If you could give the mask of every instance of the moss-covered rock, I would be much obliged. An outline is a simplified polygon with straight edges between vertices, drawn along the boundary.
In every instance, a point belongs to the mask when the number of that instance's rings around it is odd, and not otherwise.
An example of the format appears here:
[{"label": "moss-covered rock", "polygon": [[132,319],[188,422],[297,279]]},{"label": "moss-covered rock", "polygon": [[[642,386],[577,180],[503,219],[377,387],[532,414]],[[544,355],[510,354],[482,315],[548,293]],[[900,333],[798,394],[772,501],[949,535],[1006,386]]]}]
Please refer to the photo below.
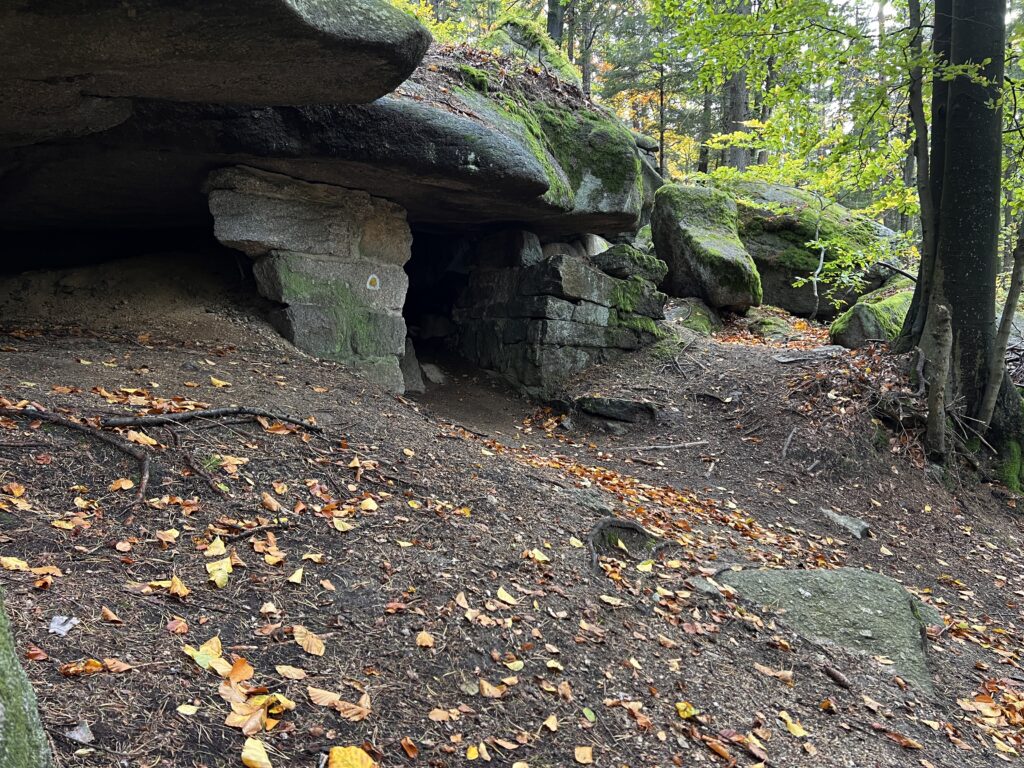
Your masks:
[{"label": "moss-covered rock", "polygon": [[700,299],[691,297],[677,300],[666,313],[667,320],[670,325],[684,328],[704,336],[709,336],[722,327],[722,320],[714,310],[709,307]]},{"label": "moss-covered rock", "polygon": [[652,219],[652,233],[657,255],[668,265],[669,273],[662,286],[668,294],[679,297],[700,297],[712,308],[743,311],[762,302],[762,291],[758,270],[737,234],[737,206],[728,194],[712,188],[675,185],[666,185],[657,191]]},{"label": "moss-covered rock", "polygon": [[9,625],[4,611],[2,593],[0,593],[0,765],[4,768],[46,768],[51,765],[48,744],[39,719],[35,694],[19,663]]},{"label": "moss-covered rock", "polygon": [[883,287],[861,297],[856,304],[837,318],[830,327],[830,337],[834,343],[850,348],[858,348],[874,341],[892,341],[898,336],[909,308],[913,294],[913,283],[905,277],[892,281]]},{"label": "moss-covered rock", "polygon": [[547,71],[565,81],[577,85],[581,84],[580,73],[567,59],[537,22],[518,14],[507,14],[498,19],[491,31],[481,41],[482,47],[497,49],[504,54],[518,55],[538,64]]},{"label": "moss-covered rock", "polygon": [[[816,240],[829,242],[824,255],[826,264],[838,257],[840,253],[865,253],[877,251],[880,244],[895,234],[864,216],[857,215],[841,205],[801,189],[759,180],[734,180],[720,183],[721,187],[736,199],[739,216],[739,236],[759,270],[765,302],[781,307],[793,314],[809,316],[817,308],[818,317],[833,318],[838,310],[822,285],[816,302],[812,284],[794,287],[794,281],[811,276],[818,266],[821,255],[820,248],[809,247],[808,243]],[[880,286],[883,278],[870,274],[860,292],[869,291]],[[860,293],[847,288],[837,298],[841,303],[852,304]]]},{"label": "moss-covered rock", "polygon": [[627,244],[618,244],[591,257],[592,263],[604,272],[614,277],[625,279],[634,276],[643,278],[653,283],[658,284],[664,280],[668,271],[668,267],[665,262],[655,256],[643,252]]},{"label": "moss-covered rock", "polygon": [[652,231],[651,225],[648,223],[639,229],[634,237],[632,246],[644,253],[652,253],[654,249]]},{"label": "moss-covered rock", "polygon": [[772,308],[765,307],[752,311],[748,317],[750,331],[770,341],[784,342],[792,339],[797,335],[783,316],[771,310]]}]

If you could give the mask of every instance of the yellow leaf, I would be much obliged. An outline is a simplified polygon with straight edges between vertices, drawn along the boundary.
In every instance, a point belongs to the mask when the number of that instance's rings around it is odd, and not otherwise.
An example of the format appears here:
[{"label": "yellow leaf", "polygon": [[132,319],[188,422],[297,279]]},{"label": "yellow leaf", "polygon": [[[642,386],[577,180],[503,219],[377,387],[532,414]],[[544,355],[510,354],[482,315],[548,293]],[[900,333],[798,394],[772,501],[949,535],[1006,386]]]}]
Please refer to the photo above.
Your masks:
[{"label": "yellow leaf", "polygon": [[336,516],[332,521],[333,527],[340,532],[347,532],[355,529],[356,526]]},{"label": "yellow leaf", "polygon": [[575,537],[570,537],[569,542],[572,547],[577,548],[581,548],[585,545],[582,541]]},{"label": "yellow leaf", "polygon": [[29,565],[26,561],[13,557],[0,557],[0,567],[2,567],[6,570],[15,571],[25,571],[29,569]]},{"label": "yellow leaf", "polygon": [[306,553],[308,554],[303,554],[301,559],[304,561],[308,560],[309,561],[319,564],[323,562],[324,556],[322,553]]},{"label": "yellow leaf", "polygon": [[292,680],[300,680],[306,678],[307,674],[303,669],[288,665],[276,665],[275,670],[284,678]]},{"label": "yellow leaf", "polygon": [[218,535],[207,547],[204,551],[204,555],[207,557],[218,557],[226,554],[226,547],[222,539]]},{"label": "yellow leaf", "polygon": [[172,576],[168,590],[170,594],[182,598],[186,597],[190,592],[189,588],[176,576]]},{"label": "yellow leaf", "polygon": [[689,719],[699,714],[699,710],[696,708],[689,702],[683,701],[685,702],[677,702],[675,706],[678,716],[683,719]]},{"label": "yellow leaf", "polygon": [[292,573],[286,580],[290,583],[297,584],[301,584],[303,578],[304,570],[301,566]]},{"label": "yellow leaf", "polygon": [[618,607],[624,605],[623,600],[617,597],[605,595],[600,595],[599,599],[607,604]]},{"label": "yellow leaf", "polygon": [[636,565],[637,570],[643,573],[650,573],[653,571],[654,561],[652,560],[646,560]]},{"label": "yellow leaf", "polygon": [[378,509],[378,505],[373,498],[366,498],[359,504],[359,508],[363,511],[374,511]]},{"label": "yellow leaf", "polygon": [[546,727],[549,731],[553,732],[557,731],[559,726],[557,718],[555,714],[551,714],[543,723],[543,726]]},{"label": "yellow leaf", "polygon": [[574,752],[574,756],[577,763],[582,764],[593,764],[593,748],[590,746],[576,746]]},{"label": "yellow leaf", "polygon": [[789,732],[794,736],[798,738],[803,738],[808,736],[808,733],[799,722],[800,721],[793,720],[789,713],[783,710],[779,712],[778,716],[785,724]]},{"label": "yellow leaf", "polygon": [[210,381],[213,386],[217,388],[222,388],[231,386],[230,382],[218,379],[212,376],[211,375]]},{"label": "yellow leaf", "polygon": [[327,768],[377,768],[377,764],[363,749],[353,746],[348,746],[344,747],[332,747],[329,752]]},{"label": "yellow leaf", "polygon": [[474,744],[470,744],[467,748],[466,753],[466,760],[472,761],[478,759],[479,755],[479,751],[478,747]]},{"label": "yellow leaf", "polygon": [[135,483],[131,479],[125,478],[119,478],[114,481],[108,486],[108,490],[112,492],[123,490],[129,490],[135,487]]},{"label": "yellow leaf", "polygon": [[509,605],[517,605],[518,603],[517,599],[512,596],[504,587],[499,587],[497,594],[498,599]]},{"label": "yellow leaf", "polygon": [[197,706],[189,704],[182,704],[177,707],[176,710],[178,713],[184,716],[191,716],[196,715],[199,709]]},{"label": "yellow leaf", "polygon": [[264,746],[261,742],[253,738],[247,738],[243,748],[241,757],[243,764],[247,768],[273,768]]},{"label": "yellow leaf", "polygon": [[540,549],[535,548],[530,551],[530,556],[534,561],[543,563],[545,562],[549,562],[550,558],[544,553]]}]

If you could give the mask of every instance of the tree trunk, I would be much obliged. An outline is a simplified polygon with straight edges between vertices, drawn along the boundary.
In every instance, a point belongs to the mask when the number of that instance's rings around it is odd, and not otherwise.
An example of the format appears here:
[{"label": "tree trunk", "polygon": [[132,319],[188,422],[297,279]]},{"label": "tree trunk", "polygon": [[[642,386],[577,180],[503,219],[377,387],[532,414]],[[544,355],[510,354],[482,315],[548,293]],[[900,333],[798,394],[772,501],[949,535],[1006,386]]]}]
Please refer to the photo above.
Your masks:
[{"label": "tree trunk", "polygon": [[575,0],[573,0],[564,8],[563,13],[568,16],[568,21],[565,34],[566,50],[567,59],[571,62],[576,63],[576,51],[575,44],[577,28],[577,12]]},{"label": "tree trunk", "polygon": [[564,27],[564,8],[560,0],[548,0],[547,7],[547,32],[554,42],[560,47],[562,42]]},{"label": "tree trunk", "polygon": [[1002,113],[997,105],[1004,72],[1005,0],[954,0],[950,63],[954,66],[990,61],[982,70],[986,83],[962,74],[949,82],[945,145],[945,164],[942,174],[935,270],[928,311],[941,304],[948,304],[952,315],[951,390],[962,402],[968,417],[976,418],[980,415],[994,343],[995,296],[1001,215],[1000,205],[1002,146]]},{"label": "tree trunk", "polygon": [[667,178],[667,165],[665,140],[666,134],[666,96],[665,67],[664,63],[658,63],[658,70],[659,100],[659,172],[663,178]]},{"label": "tree trunk", "polygon": [[700,144],[697,171],[701,173],[708,173],[710,162],[710,150],[708,144],[711,137],[712,125],[712,97],[710,91],[705,90],[703,97],[702,114],[700,128]]},{"label": "tree trunk", "polygon": [[[917,145],[918,186],[921,211],[922,237],[920,265],[913,298],[896,349],[908,350],[921,344],[934,279],[936,250],[939,224],[938,217],[943,185],[947,128],[946,123],[949,83],[943,79],[942,64],[949,62],[952,36],[953,0],[936,0],[933,39],[933,52],[938,64],[932,79],[931,126],[930,157],[927,136],[927,126],[921,131],[921,118],[914,118]],[[920,29],[922,20],[919,0],[910,0],[911,25]],[[919,91],[917,107],[923,116],[923,105]],[[911,96],[911,110],[915,107],[913,90]],[[920,46],[920,32],[915,42]]]},{"label": "tree trunk", "polygon": [[[746,77],[746,70],[742,68],[731,76],[727,84],[726,91],[727,116],[726,131],[730,133],[742,132],[746,130],[745,122],[750,119],[749,98]],[[746,171],[750,158],[750,151],[747,147],[731,146],[726,149],[726,164],[740,171]],[[735,12],[740,15],[750,15],[751,7],[749,0],[740,0],[736,7]]]}]

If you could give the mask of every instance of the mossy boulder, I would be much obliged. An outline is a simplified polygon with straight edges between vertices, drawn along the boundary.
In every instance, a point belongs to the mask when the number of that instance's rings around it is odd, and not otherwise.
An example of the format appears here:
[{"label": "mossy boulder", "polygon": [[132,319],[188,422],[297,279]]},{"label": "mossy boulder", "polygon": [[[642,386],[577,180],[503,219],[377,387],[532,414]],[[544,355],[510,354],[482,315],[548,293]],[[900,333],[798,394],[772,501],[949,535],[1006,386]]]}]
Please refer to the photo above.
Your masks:
[{"label": "mossy boulder", "polygon": [[558,48],[537,22],[521,15],[507,14],[498,20],[492,29],[481,41],[481,47],[497,49],[504,54],[520,56],[539,65],[546,71],[566,82],[579,86],[581,82],[580,73]]},{"label": "mossy boulder", "polygon": [[46,768],[52,764],[48,744],[40,722],[35,694],[19,662],[8,622],[4,610],[2,593],[0,593],[0,765],[4,768]]},{"label": "mossy boulder", "polygon": [[756,266],[737,235],[737,204],[727,193],[708,187],[665,185],[656,194],[651,225],[656,254],[669,266],[668,274],[661,287],[670,295],[680,297],[700,297],[712,308],[743,311],[762,302],[762,292],[760,278]]},{"label": "mossy boulder", "polygon": [[633,276],[641,277],[653,283],[658,284],[664,280],[668,272],[668,267],[665,262],[655,256],[647,254],[628,244],[617,244],[591,257],[592,263],[605,273],[615,277],[624,279]]},{"label": "mossy boulder", "polygon": [[865,285],[858,291],[846,287],[835,297],[821,285],[817,302],[811,283],[794,288],[794,281],[811,276],[818,267],[821,251],[806,244],[816,240],[830,243],[825,250],[825,263],[832,261],[842,252],[863,253],[877,251],[882,243],[894,236],[893,232],[837,203],[804,190],[780,184],[755,180],[733,181],[721,183],[722,188],[736,199],[739,216],[738,235],[755,263],[761,277],[764,301],[794,314],[806,316],[817,311],[817,317],[832,318],[838,313],[832,298],[846,305],[854,304],[859,294],[879,287],[885,277],[873,273],[865,276]]},{"label": "mossy boulder", "polygon": [[849,309],[837,318],[830,327],[830,336],[833,343],[849,348],[858,348],[874,341],[892,341],[899,335],[913,296],[913,283],[905,278],[899,278],[872,292],[864,295]]},{"label": "mossy boulder", "polygon": [[797,335],[783,316],[775,308],[763,307],[752,311],[748,317],[748,326],[750,331],[770,341],[783,342],[791,340]]},{"label": "mossy boulder", "polygon": [[666,310],[666,320],[672,326],[679,326],[704,336],[709,336],[722,327],[723,323],[717,312],[710,308],[700,299],[691,297],[673,301],[672,306]]}]

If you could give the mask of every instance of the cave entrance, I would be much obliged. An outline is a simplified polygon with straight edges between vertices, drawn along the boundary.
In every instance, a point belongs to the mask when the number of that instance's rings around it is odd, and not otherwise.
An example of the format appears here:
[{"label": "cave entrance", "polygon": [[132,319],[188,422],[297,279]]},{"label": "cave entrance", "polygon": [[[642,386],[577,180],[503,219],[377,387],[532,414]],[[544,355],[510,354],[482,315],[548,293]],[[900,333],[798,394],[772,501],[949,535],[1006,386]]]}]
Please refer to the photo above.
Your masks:
[{"label": "cave entrance", "polygon": [[466,368],[469,364],[460,356],[458,330],[455,309],[468,284],[474,252],[474,241],[463,234],[452,231],[431,231],[414,229],[411,257],[405,266],[409,284],[403,311],[409,338],[420,364],[425,366],[428,380],[436,373],[430,367],[453,370]]}]

